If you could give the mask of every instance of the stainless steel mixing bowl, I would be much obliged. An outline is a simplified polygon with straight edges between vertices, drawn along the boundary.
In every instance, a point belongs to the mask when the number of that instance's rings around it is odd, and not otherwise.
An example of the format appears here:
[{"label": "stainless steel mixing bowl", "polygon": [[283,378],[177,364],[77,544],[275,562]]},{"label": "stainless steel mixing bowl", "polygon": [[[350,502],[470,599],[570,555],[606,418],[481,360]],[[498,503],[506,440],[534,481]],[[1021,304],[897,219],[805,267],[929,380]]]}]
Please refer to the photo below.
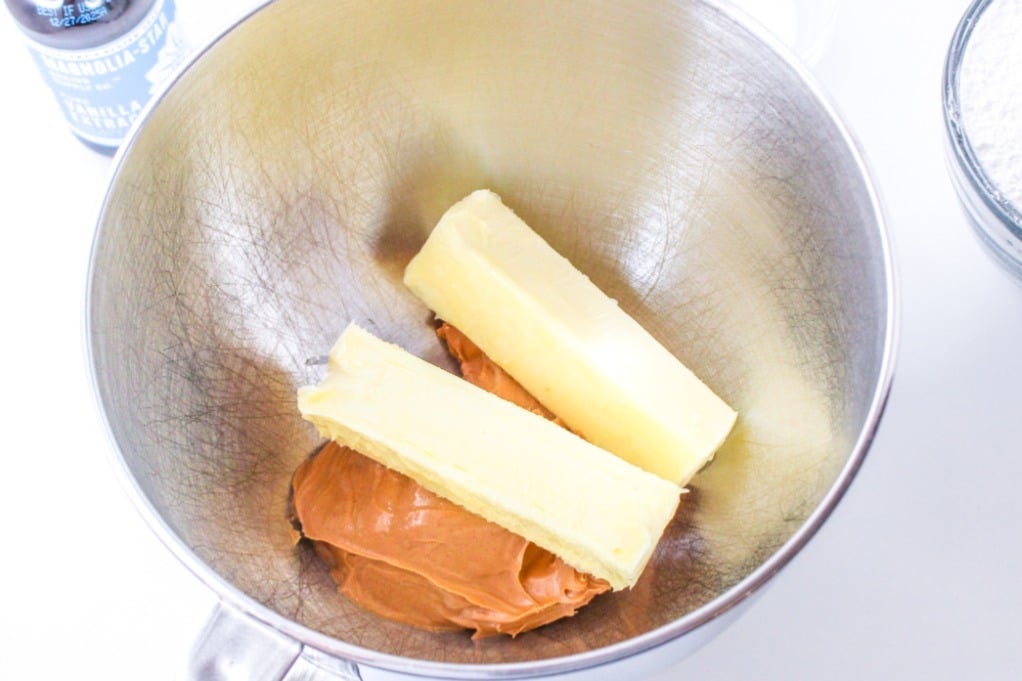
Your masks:
[{"label": "stainless steel mixing bowl", "polygon": [[[895,314],[889,248],[871,181],[849,136],[800,69],[724,9],[710,2],[433,1],[280,0],[258,10],[207,48],[154,103],[119,156],[99,221],[91,264],[86,335],[96,389],[128,488],[149,521],[174,553],[223,599],[196,649],[195,676],[216,679],[242,669],[248,678],[388,678],[391,673],[450,678],[564,675],[631,679],[684,655],[722,627],[804,544],[824,521],[854,476],[876,429],[891,378]],[[575,617],[511,640],[470,641],[466,635],[425,633],[364,613],[337,593],[324,567],[290,537],[286,514],[290,474],[319,440],[295,410],[295,389],[315,377],[306,359],[323,355],[349,319],[435,362],[446,361],[428,325],[429,313],[400,283],[403,267],[448,205],[480,186],[491,188],[739,411],[739,425],[715,461],[699,475],[638,588],[600,598]]]}]

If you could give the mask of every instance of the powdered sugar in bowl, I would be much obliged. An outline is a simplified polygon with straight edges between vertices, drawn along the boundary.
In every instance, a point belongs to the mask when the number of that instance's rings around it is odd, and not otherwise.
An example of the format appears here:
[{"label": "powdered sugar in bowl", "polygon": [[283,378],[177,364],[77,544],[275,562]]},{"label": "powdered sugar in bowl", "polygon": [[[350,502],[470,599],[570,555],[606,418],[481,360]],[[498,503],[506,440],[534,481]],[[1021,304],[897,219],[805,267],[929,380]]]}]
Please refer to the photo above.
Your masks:
[{"label": "powdered sugar in bowl", "polygon": [[948,141],[949,170],[967,217],[982,241],[998,262],[1022,281],[1022,122],[1022,52],[1017,41],[1022,33],[1022,0],[974,0],[965,13],[952,39],[945,66],[943,99]]}]

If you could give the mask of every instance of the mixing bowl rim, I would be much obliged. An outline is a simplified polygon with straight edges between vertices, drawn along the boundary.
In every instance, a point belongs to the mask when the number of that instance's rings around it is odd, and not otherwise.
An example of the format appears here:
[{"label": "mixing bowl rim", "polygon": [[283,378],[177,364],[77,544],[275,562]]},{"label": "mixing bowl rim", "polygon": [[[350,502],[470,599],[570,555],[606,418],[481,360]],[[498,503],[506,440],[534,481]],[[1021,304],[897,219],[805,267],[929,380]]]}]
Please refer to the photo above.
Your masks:
[{"label": "mixing bowl rim", "polygon": [[205,563],[178,537],[151,502],[128,467],[107,412],[97,370],[91,298],[97,277],[96,258],[103,235],[103,225],[117,176],[147,120],[181,76],[225,36],[276,1],[264,0],[213,36],[169,77],[148,103],[114,157],[98,215],[86,275],[83,335],[92,394],[107,438],[116,476],[132,503],[156,536],[188,570],[223,602],[255,620],[321,652],[360,664],[426,678],[519,678],[545,676],[590,669],[659,648],[727,613],[757,592],[800,552],[840,502],[858,471],[876,435],[893,381],[899,325],[897,279],[885,213],[864,154],[832,101],[809,70],[774,35],[727,0],[695,0],[729,17],[770,49],[797,77],[836,131],[856,169],[868,197],[879,249],[876,255],[882,263],[884,278],[884,329],[880,364],[864,421],[848,457],[830,488],[792,536],[746,577],[706,604],[663,626],[627,640],[581,653],[524,662],[496,663],[452,663],[418,659],[378,651],[336,639],[288,619],[241,591]]}]

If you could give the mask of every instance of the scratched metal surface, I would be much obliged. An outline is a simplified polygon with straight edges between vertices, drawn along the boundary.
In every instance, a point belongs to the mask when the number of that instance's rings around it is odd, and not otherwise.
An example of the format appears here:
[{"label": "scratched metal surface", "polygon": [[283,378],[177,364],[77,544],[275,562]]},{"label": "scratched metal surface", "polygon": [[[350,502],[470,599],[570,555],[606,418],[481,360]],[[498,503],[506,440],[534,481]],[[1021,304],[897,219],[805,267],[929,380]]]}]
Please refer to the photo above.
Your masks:
[{"label": "scratched metal surface", "polygon": [[[889,375],[891,309],[885,243],[870,185],[839,126],[786,61],[712,5],[684,2],[364,2],[282,0],[266,7],[207,51],[162,100],[122,158],[104,209],[92,262],[88,337],[98,389],[120,455],[147,503],[169,530],[171,547],[217,589],[231,584],[230,599],[338,654],[394,655],[438,663],[530,662],[592,650],[654,632],[680,634],[736,599],[735,587],[807,537],[820,507],[832,504],[864,450],[857,440],[874,425]],[[326,572],[310,554],[291,544],[286,516],[289,476],[318,440],[295,409],[295,388],[314,378],[305,360],[324,354],[349,319],[437,363],[446,361],[428,326],[429,313],[399,282],[403,267],[446,207],[479,186],[491,188],[740,412],[739,426],[713,464],[700,474],[637,589],[599,599],[575,617],[511,641],[470,642],[466,636],[422,633],[362,612],[336,593]]]}]

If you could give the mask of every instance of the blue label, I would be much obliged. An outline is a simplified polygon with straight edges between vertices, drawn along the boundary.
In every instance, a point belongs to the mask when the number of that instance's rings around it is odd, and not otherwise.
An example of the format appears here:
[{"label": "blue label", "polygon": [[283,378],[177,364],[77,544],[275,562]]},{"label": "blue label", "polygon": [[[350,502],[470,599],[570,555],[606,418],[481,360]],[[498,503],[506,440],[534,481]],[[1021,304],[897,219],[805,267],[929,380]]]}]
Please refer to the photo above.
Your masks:
[{"label": "blue label", "polygon": [[167,77],[174,72],[187,55],[187,47],[176,19],[174,0],[157,0],[142,21],[121,37],[98,47],[81,50],[60,50],[29,41],[29,48],[44,78],[54,92],[72,129],[84,139],[105,146],[118,146],[145,105]]}]

